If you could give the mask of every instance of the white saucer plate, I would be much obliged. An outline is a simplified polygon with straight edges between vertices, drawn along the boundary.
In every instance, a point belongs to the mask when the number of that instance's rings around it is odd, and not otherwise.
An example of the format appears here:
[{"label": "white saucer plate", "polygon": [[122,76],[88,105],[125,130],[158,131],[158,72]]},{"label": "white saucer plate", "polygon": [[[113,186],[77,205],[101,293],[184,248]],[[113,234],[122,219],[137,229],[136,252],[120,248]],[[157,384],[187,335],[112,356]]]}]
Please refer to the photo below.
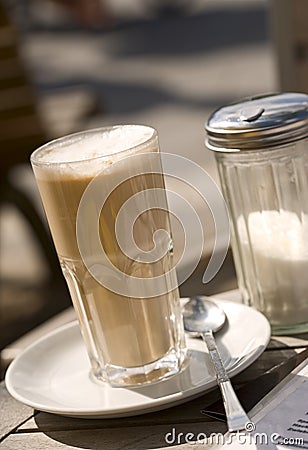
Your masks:
[{"label": "white saucer plate", "polygon": [[[73,417],[94,418],[106,418],[131,416],[159,410],[181,403],[198,396],[213,388],[217,384],[208,353],[202,340],[187,338],[188,361],[181,373],[159,382],[134,388],[114,388],[105,383],[93,381],[90,375],[88,358],[76,321],[54,331],[34,343],[12,362],[6,374],[6,386],[11,395],[19,401],[39,410]],[[234,376],[249,366],[265,350],[270,338],[270,327],[266,318],[260,313],[251,308],[233,302],[217,301],[227,314],[227,325],[216,334],[218,347],[230,376]]]}]

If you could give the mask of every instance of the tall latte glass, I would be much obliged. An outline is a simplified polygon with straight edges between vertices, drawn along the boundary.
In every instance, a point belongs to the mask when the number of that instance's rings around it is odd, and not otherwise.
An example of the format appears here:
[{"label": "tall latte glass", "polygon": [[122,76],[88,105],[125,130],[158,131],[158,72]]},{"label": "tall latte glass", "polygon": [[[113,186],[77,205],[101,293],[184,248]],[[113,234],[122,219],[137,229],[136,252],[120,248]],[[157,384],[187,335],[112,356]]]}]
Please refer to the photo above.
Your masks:
[{"label": "tall latte glass", "polygon": [[125,125],[87,131],[57,139],[37,149],[31,156],[31,161],[60,262],[76,312],[95,378],[116,385],[137,385],[162,379],[179,371],[185,357],[185,344],[175,270],[172,258],[172,244],[168,210],[158,142],[157,132],[149,127],[134,125]]}]

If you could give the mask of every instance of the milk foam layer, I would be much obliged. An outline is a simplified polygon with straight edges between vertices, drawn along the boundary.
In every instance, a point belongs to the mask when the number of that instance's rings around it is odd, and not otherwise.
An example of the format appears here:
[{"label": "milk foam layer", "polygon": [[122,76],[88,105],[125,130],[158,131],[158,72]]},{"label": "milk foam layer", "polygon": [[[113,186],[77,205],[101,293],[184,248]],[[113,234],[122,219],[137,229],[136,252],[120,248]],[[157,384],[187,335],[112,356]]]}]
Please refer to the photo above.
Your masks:
[{"label": "milk foam layer", "polygon": [[118,154],[118,153],[135,147],[145,143],[155,134],[155,130],[147,126],[135,125],[125,125],[108,128],[104,130],[92,130],[88,132],[78,133],[65,138],[56,140],[51,142],[32,155],[32,163],[43,164],[51,164],[71,163],[89,160],[94,158],[105,157]]}]

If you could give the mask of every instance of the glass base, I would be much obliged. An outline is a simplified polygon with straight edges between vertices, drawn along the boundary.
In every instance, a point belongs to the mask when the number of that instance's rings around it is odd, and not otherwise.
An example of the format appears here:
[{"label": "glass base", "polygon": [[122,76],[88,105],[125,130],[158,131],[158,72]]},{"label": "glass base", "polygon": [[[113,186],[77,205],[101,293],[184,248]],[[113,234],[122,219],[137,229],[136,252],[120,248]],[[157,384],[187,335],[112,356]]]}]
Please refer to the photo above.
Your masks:
[{"label": "glass base", "polygon": [[271,324],[272,335],[290,335],[306,333],[308,332],[308,322],[300,324],[294,325],[288,325],[290,326],[284,325],[277,325]]},{"label": "glass base", "polygon": [[118,387],[135,387],[141,385],[153,383],[164,379],[178,373],[181,369],[186,357],[186,351],[185,349],[180,352],[180,356],[173,350],[172,350],[160,359],[144,366],[126,368],[110,365],[108,365],[103,369],[92,370],[92,375],[96,382],[108,382],[111,386]]}]

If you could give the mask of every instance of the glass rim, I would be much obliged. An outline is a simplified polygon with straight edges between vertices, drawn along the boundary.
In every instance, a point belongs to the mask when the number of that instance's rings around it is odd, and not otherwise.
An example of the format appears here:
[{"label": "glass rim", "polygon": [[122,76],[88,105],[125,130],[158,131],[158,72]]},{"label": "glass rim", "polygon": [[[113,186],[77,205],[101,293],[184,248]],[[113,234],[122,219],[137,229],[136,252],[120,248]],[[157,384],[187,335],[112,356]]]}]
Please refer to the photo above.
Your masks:
[{"label": "glass rim", "polygon": [[[153,127],[148,125],[138,124],[117,124],[119,125],[106,126],[85,130],[68,134],[51,140],[34,150],[30,156],[30,161],[32,165],[39,166],[54,166],[66,164],[83,163],[107,158],[112,156],[116,156],[134,149],[142,148],[147,146],[158,137],[158,131]],[[49,148],[55,147],[59,148],[63,145],[70,143],[78,142],[87,135],[94,135],[100,132],[105,132],[122,128],[140,128],[152,130],[152,135],[146,138],[141,142],[137,144],[129,145],[127,147],[115,152],[103,154],[82,159],[74,159],[72,158],[65,161],[50,161],[38,160],[39,155],[45,150]]]}]

